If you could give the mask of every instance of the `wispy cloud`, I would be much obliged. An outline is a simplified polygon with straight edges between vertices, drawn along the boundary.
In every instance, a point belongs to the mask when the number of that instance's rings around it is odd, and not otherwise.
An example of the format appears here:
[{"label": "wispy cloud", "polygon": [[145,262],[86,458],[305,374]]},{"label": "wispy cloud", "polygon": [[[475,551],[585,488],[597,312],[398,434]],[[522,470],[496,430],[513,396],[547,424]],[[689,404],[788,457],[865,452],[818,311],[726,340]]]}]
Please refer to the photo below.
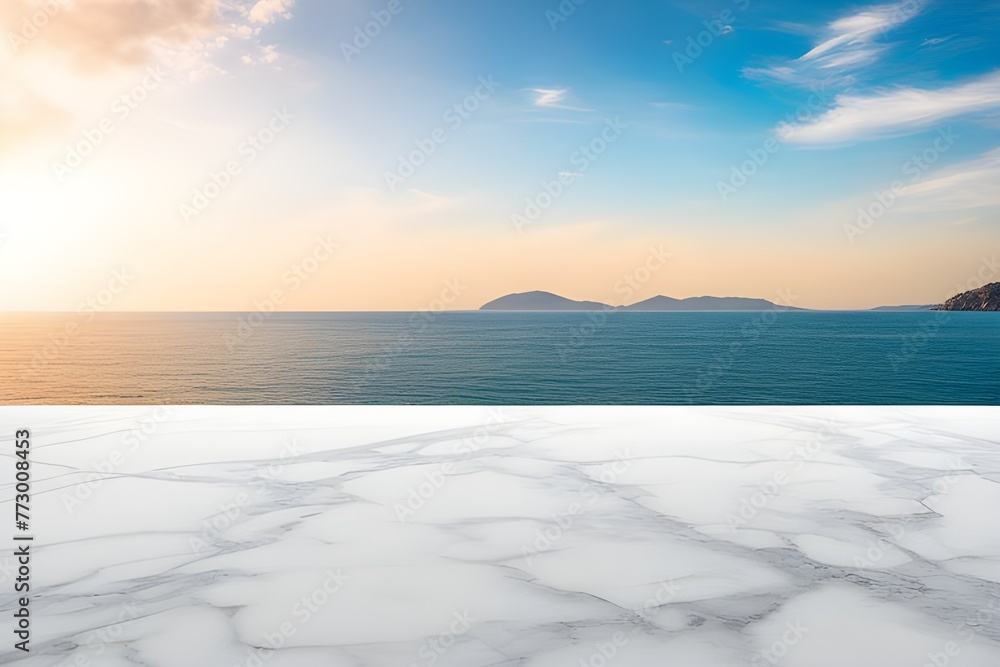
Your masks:
[{"label": "wispy cloud", "polygon": [[536,96],[534,103],[535,106],[546,107],[558,107],[565,98],[569,89],[532,89]]},{"label": "wispy cloud", "polygon": [[910,200],[909,206],[921,210],[933,210],[937,211],[967,209],[994,206],[1000,206],[1000,146],[990,151],[980,158],[950,166],[933,173],[920,182],[904,188],[903,195]]},{"label": "wispy cloud", "polygon": [[823,30],[822,39],[810,50],[796,59],[784,60],[769,66],[757,68],[746,68],[743,73],[748,77],[813,88],[820,80],[826,85],[833,83],[842,86],[853,84],[855,71],[876,61],[887,47],[878,43],[878,39],[894,28],[910,20],[922,10],[927,0],[904,0],[898,3],[872,6],[829,23]]},{"label": "wispy cloud", "polygon": [[841,95],[836,97],[833,108],[812,120],[801,123],[780,125],[775,132],[782,141],[804,144],[835,144],[903,134],[918,130],[940,120],[974,112],[1000,108],[1000,70],[965,83],[935,90],[928,90],[909,87],[895,89],[866,96]]},{"label": "wispy cloud", "polygon": [[926,46],[932,46],[943,43],[951,39],[955,35],[951,35],[946,37],[932,38],[925,39],[921,44],[921,47]]},{"label": "wispy cloud", "polygon": [[812,27],[802,23],[782,20],[774,20],[764,25],[765,29],[791,34],[806,35],[810,35],[815,32]]}]

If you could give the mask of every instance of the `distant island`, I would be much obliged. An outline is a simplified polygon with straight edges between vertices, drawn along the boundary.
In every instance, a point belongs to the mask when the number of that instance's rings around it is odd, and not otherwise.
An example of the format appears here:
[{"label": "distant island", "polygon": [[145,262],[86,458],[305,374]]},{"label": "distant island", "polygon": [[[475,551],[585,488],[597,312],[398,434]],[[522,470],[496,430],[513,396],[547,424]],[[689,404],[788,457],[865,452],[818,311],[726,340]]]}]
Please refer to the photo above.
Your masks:
[{"label": "distant island", "polygon": [[777,304],[764,299],[736,297],[723,297],[705,296],[680,299],[660,295],[622,308],[629,311],[751,311],[774,310],[806,310]]},{"label": "distant island", "polygon": [[[530,292],[509,294],[493,300],[480,307],[480,311],[589,311],[678,312],[745,311],[809,311],[810,309],[783,306],[764,299],[757,298],[704,296],[681,299],[660,295],[629,305],[616,306],[594,301],[577,301],[547,291],[532,291]],[[952,297],[943,304],[880,306],[869,310],[869,312],[917,312],[938,310],[965,311],[1000,311],[1000,283],[993,283]]]},{"label": "distant island", "polygon": [[735,297],[719,297],[707,296],[678,299],[665,296],[656,296],[628,306],[617,306],[591,301],[575,301],[546,291],[534,291],[507,295],[494,300],[482,306],[479,310],[494,311],[582,311],[605,310],[655,312],[726,311],[799,310],[805,309],[782,306],[763,299]]},{"label": "distant island", "polygon": [[510,294],[489,302],[481,307],[480,310],[535,311],[586,311],[612,309],[613,307],[603,303],[588,301],[576,301],[552,293],[541,291],[531,291],[533,292]]},{"label": "distant island", "polygon": [[987,284],[981,287],[957,295],[947,300],[944,304],[934,307],[933,310],[952,311],[1000,311],[1000,282]]}]

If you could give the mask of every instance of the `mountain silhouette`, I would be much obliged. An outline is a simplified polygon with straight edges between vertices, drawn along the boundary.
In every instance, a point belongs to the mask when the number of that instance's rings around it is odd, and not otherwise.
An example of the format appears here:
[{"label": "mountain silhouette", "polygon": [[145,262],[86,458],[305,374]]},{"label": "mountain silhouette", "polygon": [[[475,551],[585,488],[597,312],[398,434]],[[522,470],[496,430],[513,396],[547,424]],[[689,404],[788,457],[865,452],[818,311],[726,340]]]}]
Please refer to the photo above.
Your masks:
[{"label": "mountain silhouette", "polygon": [[784,310],[802,310],[781,306],[764,299],[736,297],[720,297],[706,296],[678,299],[660,295],[622,308],[629,311],[741,311]]},{"label": "mountain silhouette", "polygon": [[608,310],[613,309],[611,305],[588,301],[575,301],[546,291],[534,291],[507,295],[494,300],[482,306],[480,310],[535,311],[575,311]]},{"label": "mountain silhouette", "polygon": [[617,307],[602,303],[590,301],[575,301],[546,291],[533,291],[507,295],[494,300],[482,306],[479,310],[522,311],[591,311],[596,310],[653,311],[753,311],[776,310],[804,310],[799,308],[784,307],[763,299],[735,297],[717,297],[707,296],[678,299],[661,295],[627,306]]}]

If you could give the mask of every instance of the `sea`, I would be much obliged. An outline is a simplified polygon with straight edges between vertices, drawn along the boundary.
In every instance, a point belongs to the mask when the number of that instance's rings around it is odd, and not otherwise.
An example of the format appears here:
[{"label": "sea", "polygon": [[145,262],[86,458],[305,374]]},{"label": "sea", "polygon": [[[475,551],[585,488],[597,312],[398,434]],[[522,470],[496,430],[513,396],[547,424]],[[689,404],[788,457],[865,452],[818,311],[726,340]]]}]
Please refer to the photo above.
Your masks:
[{"label": "sea", "polygon": [[210,404],[428,404],[535,405],[588,404],[679,405],[941,404],[1000,405],[1000,313],[960,312],[774,312],[482,312],[362,313],[123,313],[9,314],[0,316],[0,404]]}]

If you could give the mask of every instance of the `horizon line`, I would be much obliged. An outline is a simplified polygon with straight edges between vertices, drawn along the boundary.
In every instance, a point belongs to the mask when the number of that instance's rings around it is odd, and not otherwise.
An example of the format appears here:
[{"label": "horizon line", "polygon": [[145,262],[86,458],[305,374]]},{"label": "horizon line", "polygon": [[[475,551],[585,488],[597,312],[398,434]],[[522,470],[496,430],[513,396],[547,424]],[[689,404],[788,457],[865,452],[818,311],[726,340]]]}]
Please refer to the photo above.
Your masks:
[{"label": "horizon line", "polygon": [[573,309],[487,309],[482,308],[435,310],[426,309],[380,310],[283,310],[279,311],[241,310],[112,310],[100,312],[74,310],[0,311],[0,317],[12,315],[78,315],[85,313],[92,315],[120,315],[219,314],[241,314],[257,312],[268,315],[323,314],[409,314],[429,312],[433,314],[448,313],[530,313],[605,312],[609,310],[627,313],[661,313],[665,314],[680,313],[731,312],[803,312],[818,313],[841,312],[883,312],[887,308],[925,307],[929,308],[943,304],[904,304],[897,306],[878,306],[870,308],[814,308],[781,306],[759,309],[677,310],[629,310],[628,306],[607,306],[607,308]]}]

